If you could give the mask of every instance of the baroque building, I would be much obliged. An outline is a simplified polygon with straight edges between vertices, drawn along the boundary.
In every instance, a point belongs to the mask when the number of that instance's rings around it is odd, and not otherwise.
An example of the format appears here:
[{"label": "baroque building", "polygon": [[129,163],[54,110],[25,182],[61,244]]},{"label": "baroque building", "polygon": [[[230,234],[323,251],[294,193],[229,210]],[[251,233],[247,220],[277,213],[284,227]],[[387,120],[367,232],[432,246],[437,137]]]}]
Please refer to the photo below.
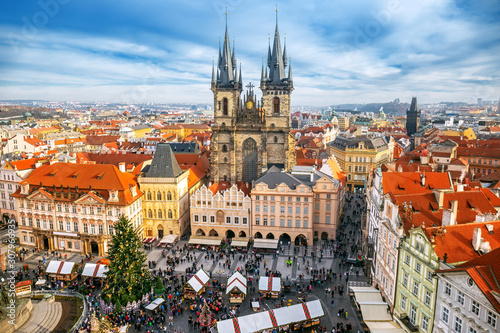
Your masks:
[{"label": "baroque building", "polygon": [[183,171],[180,166],[175,156],[171,145],[167,143],[159,143],[157,147],[154,157],[150,165],[145,167],[142,174],[138,180],[141,190],[144,194],[143,202],[144,232],[144,237],[148,238],[152,237],[161,238],[168,234],[182,235],[189,228],[189,170]]},{"label": "baroque building", "polygon": [[[231,50],[226,22],[225,36],[222,51],[219,47],[217,67],[212,69],[211,89],[214,95],[214,124],[212,128],[213,134],[211,140],[211,180],[218,182],[224,181],[235,182],[241,181],[248,182],[255,180],[273,165],[283,169],[291,169],[295,161],[295,144],[294,139],[290,134],[290,96],[293,89],[292,71],[287,59],[286,44],[282,51],[278,27],[276,23],[273,46],[269,45],[267,62],[266,66],[262,65],[260,88],[262,92],[262,99],[258,101],[251,83],[247,86],[248,90],[242,101],[241,96],[243,88],[243,82],[241,70],[241,64],[238,72],[234,46]],[[288,66],[288,75],[284,72]]]}]

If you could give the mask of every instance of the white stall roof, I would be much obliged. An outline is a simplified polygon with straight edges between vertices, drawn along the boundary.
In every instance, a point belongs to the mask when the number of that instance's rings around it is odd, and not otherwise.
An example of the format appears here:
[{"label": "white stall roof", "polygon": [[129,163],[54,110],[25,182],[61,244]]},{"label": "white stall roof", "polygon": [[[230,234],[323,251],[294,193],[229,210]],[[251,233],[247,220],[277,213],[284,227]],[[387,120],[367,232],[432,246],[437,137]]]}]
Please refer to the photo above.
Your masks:
[{"label": "white stall roof", "polygon": [[238,272],[235,272],[234,274],[229,277],[226,290],[226,294],[229,294],[232,290],[236,288],[246,295],[247,291],[247,280],[243,275]]},{"label": "white stall roof", "polygon": [[279,292],[281,289],[281,278],[277,277],[269,277],[262,276],[259,280],[259,290],[264,290],[269,291],[269,279],[272,279],[271,291]]},{"label": "white stall roof", "polygon": [[371,333],[402,333],[406,332],[404,330],[400,328],[400,326],[393,321],[385,321],[381,322],[367,321],[366,324],[370,330]]},{"label": "white stall roof", "polygon": [[53,274],[62,274],[64,275],[71,274],[73,268],[75,264],[74,262],[57,261],[53,260],[49,262],[49,263],[46,270],[46,273]]},{"label": "white stall roof", "polygon": [[253,247],[255,248],[270,249],[277,249],[279,240],[274,239],[270,239],[256,238],[258,239],[254,239],[254,243]]},{"label": "white stall roof", "polygon": [[41,279],[39,280],[34,284],[37,285],[43,285],[47,282],[46,281],[45,279]]},{"label": "white stall roof", "polygon": [[169,235],[164,236],[160,242],[160,244],[172,244],[177,240],[178,236],[178,235],[169,234]]},{"label": "white stall roof", "polygon": [[103,264],[86,263],[83,270],[82,275],[82,276],[93,277],[102,278],[106,277],[105,273],[109,270],[107,266]]},{"label": "white stall roof", "polygon": [[189,244],[203,245],[216,246],[220,246],[221,243],[223,239],[223,237],[209,236],[194,236],[196,237],[191,237],[189,241]]},{"label": "white stall roof", "polygon": [[241,237],[234,237],[231,242],[231,246],[236,247],[245,247],[247,246],[249,242],[249,238]]},{"label": "white stall roof", "polygon": [[145,307],[146,309],[150,310],[154,310],[160,305],[166,301],[162,298],[158,298],[156,299]]},{"label": "white stall roof", "polygon": [[[239,316],[236,320],[230,319],[217,322],[217,329],[218,333],[236,333],[235,325],[238,325],[241,333],[251,333],[258,332],[274,328],[271,317],[271,311],[266,311],[240,317]],[[309,313],[309,319],[316,319],[325,315],[319,300],[312,301],[302,304],[297,304],[293,306],[274,309],[273,313],[277,326],[281,326],[299,322],[306,320],[306,308]]]},{"label": "white stall roof", "polygon": [[202,269],[201,269],[187,282],[195,292],[199,292],[207,283],[209,281],[209,277],[206,272]]}]

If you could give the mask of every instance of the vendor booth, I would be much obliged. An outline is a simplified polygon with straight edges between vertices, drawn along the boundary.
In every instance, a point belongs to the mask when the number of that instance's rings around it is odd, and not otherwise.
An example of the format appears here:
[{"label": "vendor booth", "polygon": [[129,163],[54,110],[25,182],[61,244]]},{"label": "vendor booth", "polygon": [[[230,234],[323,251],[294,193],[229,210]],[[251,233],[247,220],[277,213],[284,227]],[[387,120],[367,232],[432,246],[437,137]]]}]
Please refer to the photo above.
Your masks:
[{"label": "vendor booth", "polygon": [[231,239],[231,247],[241,251],[244,252],[246,252],[248,248],[249,240],[249,238],[243,237],[235,237]]},{"label": "vendor booth", "polygon": [[320,324],[320,318],[324,316],[324,311],[319,300],[315,300],[310,302],[297,304],[292,306],[280,308],[263,312],[259,312],[252,314],[226,320],[219,321],[216,326],[218,333],[251,333],[274,329],[278,331],[279,328],[297,330]]},{"label": "vendor booth", "polygon": [[35,284],[35,286],[38,290],[45,289],[46,283],[47,281],[44,279],[39,279]]},{"label": "vendor booth", "polygon": [[78,265],[74,262],[70,262],[51,260],[47,267],[46,272],[49,276],[58,279],[56,280],[71,281],[77,277],[78,273]]},{"label": "vendor booth", "polygon": [[86,277],[101,278],[105,278],[108,271],[109,270],[107,266],[103,264],[86,263],[83,270],[82,275],[82,276]]},{"label": "vendor booth", "polygon": [[247,291],[247,279],[243,275],[238,272],[236,272],[229,277],[227,284],[226,290],[226,294],[231,294],[229,299],[231,303],[242,303],[246,295]]},{"label": "vendor booth", "polygon": [[145,309],[152,311],[155,311],[161,304],[165,302],[165,301],[162,297],[156,299],[145,307]]},{"label": "vendor booth", "polygon": [[158,247],[171,247],[175,244],[178,239],[178,235],[177,235],[170,234],[163,237],[158,244]]},{"label": "vendor booth", "polygon": [[267,297],[278,298],[281,291],[281,278],[277,277],[269,277],[261,276],[259,279],[259,292],[265,297]]},{"label": "vendor booth", "polygon": [[26,294],[30,294],[32,290],[32,280],[24,280],[26,281],[17,282],[19,283],[15,284],[15,292],[16,296],[21,296]]},{"label": "vendor booth", "polygon": [[184,296],[186,299],[190,299],[194,300],[198,294],[199,295],[205,291],[205,288],[210,279],[207,273],[201,268],[197,273],[190,278],[184,286]]}]

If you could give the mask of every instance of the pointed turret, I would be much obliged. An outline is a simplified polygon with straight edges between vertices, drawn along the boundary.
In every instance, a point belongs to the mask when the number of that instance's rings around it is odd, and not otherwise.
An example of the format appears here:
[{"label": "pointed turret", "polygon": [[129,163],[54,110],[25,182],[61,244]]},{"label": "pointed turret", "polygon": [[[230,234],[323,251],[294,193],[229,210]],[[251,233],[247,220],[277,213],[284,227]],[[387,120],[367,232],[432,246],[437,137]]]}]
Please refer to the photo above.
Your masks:
[{"label": "pointed turret", "polygon": [[286,63],[286,48],[284,53],[282,52],[280,39],[278,25],[278,13],[276,9],[276,25],[273,43],[272,50],[269,45],[268,52],[268,61],[267,61],[269,69],[269,83],[275,84],[282,83],[283,80],[286,79],[285,71]]},{"label": "pointed turret", "polygon": [[285,67],[288,65],[288,61],[286,49],[286,36],[284,39],[283,59],[283,63]]},{"label": "pointed turret", "polygon": [[240,65],[239,78],[239,83],[240,89],[241,89],[243,85],[242,78],[241,63],[240,61]]},{"label": "pointed turret", "polygon": [[412,97],[411,105],[410,108],[409,112],[413,112],[411,113],[417,112],[418,108],[417,102],[417,98],[416,97]]},{"label": "pointed turret", "polygon": [[235,69],[237,66],[237,65],[235,53],[235,42],[233,39],[233,43],[232,58],[232,65]]},{"label": "pointed turret", "polygon": [[215,70],[214,61],[212,61],[212,78],[211,83],[214,84],[216,83],[215,78]]},{"label": "pointed turret", "polygon": [[228,31],[227,22],[227,13],[226,16],[226,26],[223,46],[222,49],[222,53],[219,60],[218,64],[218,68],[220,73],[220,80],[218,80],[218,84],[227,86],[234,84],[236,79],[235,76],[235,67],[233,64],[233,56],[236,62],[235,54],[231,55],[231,50]]},{"label": "pointed turret", "polygon": [[289,69],[288,67],[289,71],[288,76],[288,81],[291,82],[293,81],[292,72],[292,64],[290,59]]},{"label": "pointed turret", "polygon": [[264,75],[264,65],[262,60],[261,78],[261,82],[263,82],[265,78]]}]

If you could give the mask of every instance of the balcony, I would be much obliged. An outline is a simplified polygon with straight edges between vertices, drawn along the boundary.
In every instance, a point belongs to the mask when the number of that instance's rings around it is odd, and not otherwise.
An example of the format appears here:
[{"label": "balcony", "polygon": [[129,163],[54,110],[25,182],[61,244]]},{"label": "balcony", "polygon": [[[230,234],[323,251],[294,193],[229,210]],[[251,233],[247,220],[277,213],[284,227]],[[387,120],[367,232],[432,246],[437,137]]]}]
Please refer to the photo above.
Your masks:
[{"label": "balcony", "polygon": [[[412,324],[409,317],[406,314],[402,314],[400,318],[401,323],[405,325],[407,329],[411,332],[419,332],[419,326],[417,325]],[[402,316],[404,315],[404,317]]]}]

